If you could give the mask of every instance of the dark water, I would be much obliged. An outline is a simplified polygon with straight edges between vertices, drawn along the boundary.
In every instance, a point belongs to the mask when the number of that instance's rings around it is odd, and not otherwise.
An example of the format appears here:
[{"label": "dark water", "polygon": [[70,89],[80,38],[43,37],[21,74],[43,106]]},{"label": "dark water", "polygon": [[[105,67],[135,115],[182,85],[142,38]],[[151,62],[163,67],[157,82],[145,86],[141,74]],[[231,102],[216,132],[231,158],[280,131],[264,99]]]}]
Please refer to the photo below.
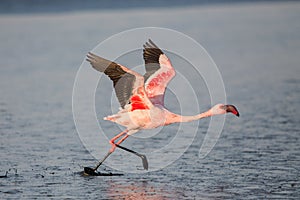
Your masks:
[{"label": "dark water", "polygon": [[[300,122],[298,106],[300,102],[299,54],[300,48],[299,3],[276,3],[272,4],[251,4],[247,5],[194,7],[170,9],[114,12],[109,11],[60,14],[32,15],[0,15],[0,30],[0,83],[1,87],[0,110],[0,176],[8,172],[8,177],[0,179],[0,199],[17,198],[67,198],[132,199],[298,199],[300,195]],[[122,176],[104,177],[86,177],[81,175],[82,167],[94,165],[96,161],[83,146],[77,134],[72,115],[72,90],[76,73],[86,53],[98,43],[111,35],[127,29],[143,26],[157,26],[175,29],[185,33],[194,38],[207,49],[218,65],[223,77],[229,102],[235,104],[239,109],[242,116],[238,119],[228,115],[221,137],[211,153],[202,160],[197,156],[204,137],[208,120],[200,121],[198,134],[193,143],[180,159],[162,170],[142,174],[126,173]],[[117,173],[104,165],[100,170]],[[130,147],[130,139],[123,144]],[[122,17],[122,21],[115,21],[116,17]],[[149,147],[143,146],[143,151],[152,146],[148,142]],[[209,104],[204,97],[204,105]],[[131,147],[137,150],[142,147]]]}]

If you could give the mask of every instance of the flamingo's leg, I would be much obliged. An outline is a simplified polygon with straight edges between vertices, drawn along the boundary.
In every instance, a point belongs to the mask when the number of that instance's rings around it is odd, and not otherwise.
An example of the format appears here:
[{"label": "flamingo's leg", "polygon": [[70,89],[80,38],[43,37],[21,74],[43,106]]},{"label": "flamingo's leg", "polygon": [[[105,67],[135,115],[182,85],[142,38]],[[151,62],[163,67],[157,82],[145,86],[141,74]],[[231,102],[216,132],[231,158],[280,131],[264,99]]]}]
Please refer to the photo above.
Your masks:
[{"label": "flamingo's leg", "polygon": [[116,147],[120,148],[126,151],[134,154],[140,157],[142,160],[143,165],[144,169],[148,170],[148,162],[146,156],[142,154],[140,154],[134,151],[121,146],[120,145],[129,135],[127,134],[116,143],[113,142],[122,135],[120,135],[120,134],[118,135],[109,142],[112,144],[112,148],[109,150],[112,152],[114,151]]},{"label": "flamingo's leg", "polygon": [[130,149],[124,147],[117,144],[116,145],[117,147],[122,149],[126,151],[134,154],[138,156],[142,159],[143,166],[145,170],[148,170],[148,162],[146,156],[142,154],[136,152]]},{"label": "flamingo's leg", "polygon": [[[99,161],[99,162],[95,168],[91,168],[87,167],[84,168],[85,173],[89,174],[90,175],[96,175],[96,172],[95,172],[105,160],[109,157],[111,153],[113,153],[116,147],[118,147],[124,150],[134,154],[138,156],[142,159],[144,168],[147,170],[148,168],[148,163],[145,155],[140,154],[136,152],[121,146],[120,145],[128,136],[129,138],[128,130],[125,130],[110,140],[110,144],[112,145],[111,149],[109,151],[101,161]],[[120,137],[125,134],[127,134],[120,139],[120,140],[115,143],[116,140],[120,138]]]},{"label": "flamingo's leg", "polygon": [[96,171],[103,162],[109,157],[111,153],[113,153],[116,147],[116,144],[118,145],[126,139],[129,135],[126,135],[119,141],[115,144],[114,141],[119,138],[123,135],[127,133],[129,131],[127,130],[126,130],[122,132],[110,140],[110,142],[112,145],[111,149],[109,151],[102,160],[100,160],[96,167],[92,170],[95,171]]},{"label": "flamingo's leg", "polygon": [[116,144],[118,145],[124,141],[129,135],[126,135],[122,138],[116,143],[115,144],[115,140],[116,140],[122,136],[123,135],[129,132],[127,131],[129,130],[126,130],[122,132],[113,138],[109,141],[112,146],[110,150],[108,151],[112,153],[115,149],[116,148]]}]

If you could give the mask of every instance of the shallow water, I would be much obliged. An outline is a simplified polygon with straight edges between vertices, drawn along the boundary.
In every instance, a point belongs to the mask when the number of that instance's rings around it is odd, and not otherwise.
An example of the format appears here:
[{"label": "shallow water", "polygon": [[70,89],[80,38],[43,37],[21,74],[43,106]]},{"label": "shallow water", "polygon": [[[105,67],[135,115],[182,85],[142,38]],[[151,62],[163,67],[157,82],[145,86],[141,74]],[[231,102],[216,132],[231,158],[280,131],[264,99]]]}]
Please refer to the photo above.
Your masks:
[{"label": "shallow water", "polygon": [[[300,50],[299,3],[271,3],[267,4],[246,4],[226,6],[219,5],[198,7],[171,8],[165,16],[166,9],[153,9],[52,14],[0,15],[1,30],[0,35],[0,89],[1,93],[0,104],[0,176],[8,172],[8,178],[0,178],[0,195],[1,199],[12,198],[40,198],[45,197],[70,198],[129,199],[267,199],[275,198],[294,199],[300,198],[300,145],[300,123],[298,106],[300,102],[299,54]],[[142,174],[126,173],[122,176],[102,177],[87,177],[80,174],[84,166],[92,166],[97,162],[83,146],[77,134],[72,115],[72,90],[76,73],[86,53],[92,49],[97,43],[118,32],[141,26],[156,26],[172,28],[185,33],[194,38],[206,48],[218,65],[223,77],[229,102],[236,105],[241,113],[241,117],[228,116],[220,139],[208,156],[199,160],[198,153],[207,129],[208,120],[202,120],[193,143],[180,159],[162,170]],[[123,144],[136,150],[146,152],[154,146],[151,141],[141,145],[134,139],[129,139]],[[160,133],[155,140],[156,145],[162,144],[176,127],[176,125],[165,128],[167,136]],[[104,124],[110,138],[117,128],[111,124]],[[199,99],[201,109],[205,109],[209,104],[209,97]],[[176,111],[175,103],[170,93],[167,99],[171,110]],[[105,172],[123,173],[102,165],[101,170]],[[111,161],[127,153],[118,151]],[[102,113],[98,108],[99,119],[111,113]],[[140,161],[131,164],[140,168]],[[115,21],[115,17],[122,17],[122,21]]]}]

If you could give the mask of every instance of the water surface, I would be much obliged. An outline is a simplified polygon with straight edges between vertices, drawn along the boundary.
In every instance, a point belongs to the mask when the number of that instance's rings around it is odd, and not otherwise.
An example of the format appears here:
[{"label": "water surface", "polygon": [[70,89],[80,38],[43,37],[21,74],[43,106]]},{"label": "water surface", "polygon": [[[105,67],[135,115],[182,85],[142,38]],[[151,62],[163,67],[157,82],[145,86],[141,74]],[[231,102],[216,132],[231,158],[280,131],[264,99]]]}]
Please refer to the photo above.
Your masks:
[{"label": "water surface", "polygon": [[[1,31],[0,36],[0,89],[1,93],[0,104],[0,172],[2,176],[9,170],[8,177],[0,179],[0,195],[1,199],[12,198],[43,198],[47,197],[68,198],[130,199],[267,199],[275,198],[294,199],[300,198],[300,145],[300,123],[298,106],[300,102],[299,54],[300,50],[300,4],[295,2],[286,3],[267,3],[183,7],[185,8],[141,9],[137,10],[80,12],[53,14],[26,14],[22,15],[6,14],[0,16]],[[198,153],[207,129],[208,120],[201,121],[197,135],[193,143],[181,158],[169,166],[159,171],[142,174],[126,173],[122,176],[104,177],[85,177],[81,175],[82,167],[94,165],[96,161],[83,146],[77,134],[72,116],[72,89],[76,73],[87,52],[91,50],[97,43],[118,32],[140,26],[156,26],[170,28],[180,31],[194,38],[206,48],[218,65],[223,77],[229,102],[236,105],[240,109],[241,117],[228,116],[222,135],[212,152],[203,159],[199,159]],[[134,139],[129,139],[123,144],[139,151],[153,148],[151,142],[147,142],[143,145],[137,144]],[[205,97],[199,99],[201,110],[209,105],[209,98]],[[114,133],[115,127],[111,124],[106,129],[111,137]],[[158,144],[168,138],[161,133],[161,138],[154,142]],[[170,135],[175,125],[167,128],[165,134]],[[104,165],[100,170],[117,173]],[[118,150],[112,160],[118,155],[129,155]],[[173,111],[172,102],[170,93],[168,103]],[[101,113],[98,108],[98,114],[104,116],[112,113]],[[132,165],[141,165],[139,160]]]}]

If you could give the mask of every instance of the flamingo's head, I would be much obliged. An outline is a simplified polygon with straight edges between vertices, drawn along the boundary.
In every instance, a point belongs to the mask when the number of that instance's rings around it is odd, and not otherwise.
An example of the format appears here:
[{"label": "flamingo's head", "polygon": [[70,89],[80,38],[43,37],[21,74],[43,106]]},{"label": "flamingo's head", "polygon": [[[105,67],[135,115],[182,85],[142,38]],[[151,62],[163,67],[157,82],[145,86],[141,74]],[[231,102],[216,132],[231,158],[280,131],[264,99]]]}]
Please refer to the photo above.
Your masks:
[{"label": "flamingo's head", "polygon": [[216,115],[228,113],[230,112],[238,117],[239,117],[239,113],[235,106],[233,105],[226,105],[222,104],[219,104],[215,105],[215,106],[211,108],[212,115]]}]

